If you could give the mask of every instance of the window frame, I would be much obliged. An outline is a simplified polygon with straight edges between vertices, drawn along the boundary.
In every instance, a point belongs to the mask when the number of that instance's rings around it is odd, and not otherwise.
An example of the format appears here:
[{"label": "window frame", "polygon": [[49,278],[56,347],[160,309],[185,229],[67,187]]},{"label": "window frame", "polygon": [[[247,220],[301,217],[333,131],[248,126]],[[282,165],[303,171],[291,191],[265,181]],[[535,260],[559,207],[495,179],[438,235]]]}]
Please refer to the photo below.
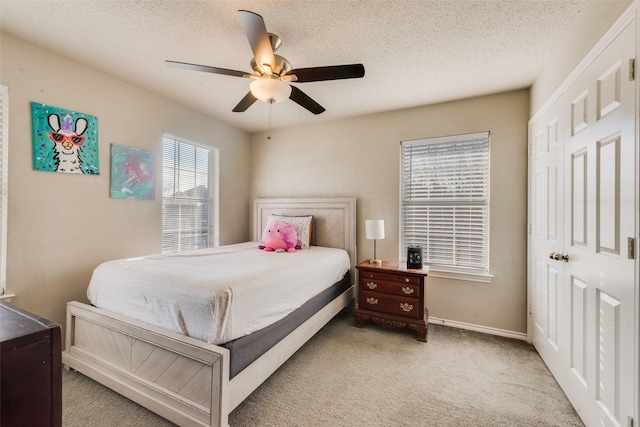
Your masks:
[{"label": "window frame", "polygon": [[[162,150],[163,154],[162,159],[162,253],[177,253],[183,251],[192,250],[193,248],[170,250],[165,250],[164,236],[165,232],[165,201],[169,199],[178,200],[182,203],[189,199],[183,198],[165,197],[165,168],[164,159],[165,141],[170,140],[174,142],[188,145],[208,151],[208,178],[209,198],[205,199],[210,205],[208,220],[209,224],[208,231],[207,248],[219,246],[219,149],[215,147],[185,139],[165,132],[162,139]],[[195,201],[199,199],[191,199]]]},{"label": "window frame", "polygon": [[[453,263],[445,263],[431,262],[429,253],[423,253],[424,263],[430,266],[430,276],[487,283],[491,282],[493,277],[490,273],[490,164],[491,132],[478,132],[472,133],[401,141],[400,146],[399,229],[399,257],[402,262],[406,261],[407,248],[416,238],[404,234],[412,230],[407,230],[405,208],[409,204],[422,207],[428,216],[428,207],[436,204],[441,207],[445,207],[452,210],[463,206],[469,209],[467,215],[471,215],[479,207],[485,209],[484,216],[484,222],[479,226],[483,231],[482,243],[484,262],[481,266],[462,265]],[[483,189],[470,191],[467,197],[440,195],[431,189],[421,194],[423,199],[422,203],[413,199],[410,203],[408,197],[415,197],[404,193],[412,193],[411,187],[405,187],[413,174],[412,165],[406,168],[407,157],[413,154],[404,152],[412,148],[414,152],[421,149],[428,154],[430,144],[437,144],[444,148],[452,149],[456,144],[460,145],[479,140],[486,144],[486,159],[478,160],[478,165],[484,174],[483,178],[475,179],[476,183],[483,183]],[[433,176],[431,169],[421,176],[425,179]],[[478,198],[481,193],[485,194],[481,202]],[[449,177],[456,174],[444,174]],[[452,243],[457,240],[452,237]],[[415,228],[414,224],[408,228]],[[433,192],[433,197],[428,199]],[[449,170],[455,170],[455,166]]]}]

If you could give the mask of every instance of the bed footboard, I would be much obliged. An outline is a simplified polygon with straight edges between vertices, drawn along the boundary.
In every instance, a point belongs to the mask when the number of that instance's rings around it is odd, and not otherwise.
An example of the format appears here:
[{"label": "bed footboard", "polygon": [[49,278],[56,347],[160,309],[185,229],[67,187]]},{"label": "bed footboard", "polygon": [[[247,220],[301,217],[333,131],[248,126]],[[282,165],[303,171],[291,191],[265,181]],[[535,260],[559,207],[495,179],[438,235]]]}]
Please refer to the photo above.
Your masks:
[{"label": "bed footboard", "polygon": [[229,353],[227,349],[206,343],[107,312],[98,308],[77,302],[68,302],[67,307],[65,350],[62,356],[64,365],[80,372],[165,418],[181,426],[207,426],[226,427],[228,423]]}]

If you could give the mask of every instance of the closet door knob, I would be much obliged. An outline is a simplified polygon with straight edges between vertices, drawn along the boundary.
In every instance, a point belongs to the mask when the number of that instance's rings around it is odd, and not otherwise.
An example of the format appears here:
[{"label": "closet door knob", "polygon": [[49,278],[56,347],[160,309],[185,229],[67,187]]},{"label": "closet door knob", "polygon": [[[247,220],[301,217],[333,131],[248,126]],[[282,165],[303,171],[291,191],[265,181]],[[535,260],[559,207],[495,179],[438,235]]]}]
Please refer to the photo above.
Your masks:
[{"label": "closet door knob", "polygon": [[549,258],[554,260],[567,262],[569,261],[569,257],[567,253],[555,252],[553,252],[549,254]]}]

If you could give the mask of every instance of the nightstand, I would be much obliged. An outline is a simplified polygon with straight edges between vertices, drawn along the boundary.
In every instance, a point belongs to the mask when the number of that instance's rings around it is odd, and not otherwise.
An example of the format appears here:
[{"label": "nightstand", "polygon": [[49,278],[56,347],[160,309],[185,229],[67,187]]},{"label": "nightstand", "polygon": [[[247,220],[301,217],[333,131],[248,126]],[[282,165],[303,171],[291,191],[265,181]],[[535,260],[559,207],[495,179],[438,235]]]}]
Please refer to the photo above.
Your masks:
[{"label": "nightstand", "polygon": [[366,320],[370,320],[386,328],[393,328],[408,327],[417,333],[417,340],[427,342],[428,320],[428,310],[426,306],[425,284],[429,269],[426,265],[421,269],[407,269],[405,264],[383,261],[381,265],[371,264],[366,260],[355,267],[358,269],[358,305],[355,316],[355,323],[357,327],[363,327]]}]

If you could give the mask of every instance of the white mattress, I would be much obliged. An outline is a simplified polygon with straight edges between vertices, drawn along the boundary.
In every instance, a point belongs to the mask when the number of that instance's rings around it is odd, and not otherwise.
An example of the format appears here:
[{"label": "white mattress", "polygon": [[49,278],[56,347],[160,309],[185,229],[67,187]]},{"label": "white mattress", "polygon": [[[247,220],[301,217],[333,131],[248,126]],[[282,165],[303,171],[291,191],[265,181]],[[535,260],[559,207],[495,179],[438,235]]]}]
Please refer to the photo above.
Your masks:
[{"label": "white mattress", "polygon": [[311,298],[341,279],[351,266],[347,251],[316,246],[291,253],[278,253],[259,250],[257,242],[248,242],[216,248],[180,253],[108,261],[95,268],[87,293],[90,302],[95,306],[213,344],[221,344],[247,335],[281,319]]}]

